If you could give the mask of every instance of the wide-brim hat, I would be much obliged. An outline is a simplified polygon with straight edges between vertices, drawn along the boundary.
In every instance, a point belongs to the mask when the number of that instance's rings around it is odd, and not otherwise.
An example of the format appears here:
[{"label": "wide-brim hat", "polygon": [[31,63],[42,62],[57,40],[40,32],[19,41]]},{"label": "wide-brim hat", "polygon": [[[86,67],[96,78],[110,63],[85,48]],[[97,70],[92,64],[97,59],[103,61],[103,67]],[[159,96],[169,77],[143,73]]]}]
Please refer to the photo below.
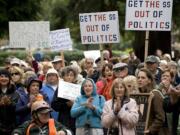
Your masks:
[{"label": "wide-brim hat", "polygon": [[59,56],[55,56],[52,62],[53,63],[57,62],[62,61],[62,58]]}]

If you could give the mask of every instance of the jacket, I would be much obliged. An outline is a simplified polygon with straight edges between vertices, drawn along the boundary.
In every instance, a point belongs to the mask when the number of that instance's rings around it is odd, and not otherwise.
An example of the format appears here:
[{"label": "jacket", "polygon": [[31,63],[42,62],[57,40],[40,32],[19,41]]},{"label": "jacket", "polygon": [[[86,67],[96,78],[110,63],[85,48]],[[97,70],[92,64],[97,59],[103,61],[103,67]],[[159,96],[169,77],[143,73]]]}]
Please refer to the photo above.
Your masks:
[{"label": "jacket", "polygon": [[13,131],[11,130],[15,127],[16,123],[16,113],[15,115],[16,104],[18,100],[19,96],[17,92],[14,90],[16,90],[15,86],[10,84],[10,88],[9,86],[6,93],[3,93],[0,88],[0,102],[2,101],[3,97],[8,96],[6,97],[10,98],[10,103],[5,105],[4,106],[1,102],[0,105],[0,132],[5,132],[3,133],[8,132],[6,133]]},{"label": "jacket", "polygon": [[[46,84],[44,84],[42,88],[42,91],[47,95],[51,105],[53,98],[55,91],[51,86],[52,85]],[[59,113],[53,110],[51,113],[52,117],[56,120],[58,120],[58,115]]]},{"label": "jacket", "polygon": [[123,135],[135,135],[135,127],[138,121],[139,116],[136,102],[135,100],[130,98],[130,100],[124,101],[123,105],[122,105],[121,109],[117,115],[115,115],[113,109],[112,110],[113,99],[106,101],[103,110],[102,119],[102,123],[103,127],[108,128],[115,127],[119,127],[119,135],[122,135],[123,132]]},{"label": "jacket", "polygon": [[83,89],[83,84],[84,84],[86,80],[82,83],[81,91],[81,95],[78,97],[76,99],[72,107],[71,112],[71,116],[74,118],[76,118],[76,128],[84,127],[87,126],[91,128],[102,128],[101,121],[101,116],[103,107],[105,102],[105,98],[104,97],[97,94],[96,91],[96,87],[93,81],[94,80],[88,79],[89,80],[93,83],[93,92],[91,94],[92,98],[93,96],[93,101],[92,103],[95,107],[97,109],[93,110],[92,110],[82,105],[87,101],[88,97],[85,94],[84,90]]},{"label": "jacket", "polygon": [[[41,127],[41,128],[36,126],[32,126],[29,131],[29,134],[32,135],[38,135],[42,134],[45,135],[49,135],[49,126],[47,123],[45,126]],[[21,135],[26,135],[27,131],[28,128],[31,123],[32,125],[32,122],[31,121],[27,121],[15,129],[12,133],[12,135],[16,134]],[[61,124],[55,121],[54,122],[54,126],[55,124],[56,131],[63,130],[65,130],[65,127]]]},{"label": "jacket", "polygon": [[180,123],[178,120],[180,119],[179,116],[180,118],[179,114],[180,116],[180,97],[178,100],[175,104],[171,104],[170,99],[169,95],[168,97],[167,95],[164,99],[163,104],[164,110],[167,112],[172,113],[172,135],[178,135],[177,126],[178,128],[178,122]]}]

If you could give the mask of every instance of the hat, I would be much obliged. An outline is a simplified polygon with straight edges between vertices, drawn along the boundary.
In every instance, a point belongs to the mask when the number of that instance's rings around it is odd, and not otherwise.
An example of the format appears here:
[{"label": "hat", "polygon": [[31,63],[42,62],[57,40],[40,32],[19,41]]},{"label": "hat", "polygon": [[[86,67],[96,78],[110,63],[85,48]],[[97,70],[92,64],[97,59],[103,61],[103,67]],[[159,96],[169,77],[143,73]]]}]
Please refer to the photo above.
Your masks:
[{"label": "hat", "polygon": [[121,56],[121,59],[122,61],[128,59],[129,57],[129,56],[125,54]]},{"label": "hat", "polygon": [[43,88],[42,87],[42,81],[40,80],[35,76],[30,76],[32,77],[29,77],[25,83],[26,85],[27,91],[29,91],[30,85],[34,82],[38,82],[39,84],[39,89]]},{"label": "hat", "polygon": [[125,63],[120,63],[122,62],[118,63],[113,66],[113,70],[121,70],[125,68],[126,67],[127,67],[129,66]]},{"label": "hat", "polygon": [[21,64],[21,66],[28,67],[28,63],[24,62],[26,61],[20,60]]},{"label": "hat", "polygon": [[55,56],[52,62],[53,63],[60,61],[62,61],[62,58],[59,56]]},{"label": "hat", "polygon": [[149,63],[147,62],[152,63],[159,63],[159,61],[156,56],[152,55],[148,56],[145,60],[146,63]]},{"label": "hat", "polygon": [[51,68],[47,71],[46,76],[46,78],[48,74],[56,74],[59,78],[59,75],[57,71],[58,70],[53,69],[55,68]]},{"label": "hat", "polygon": [[16,64],[21,65],[21,60],[17,58],[13,58],[10,62],[11,65]]}]

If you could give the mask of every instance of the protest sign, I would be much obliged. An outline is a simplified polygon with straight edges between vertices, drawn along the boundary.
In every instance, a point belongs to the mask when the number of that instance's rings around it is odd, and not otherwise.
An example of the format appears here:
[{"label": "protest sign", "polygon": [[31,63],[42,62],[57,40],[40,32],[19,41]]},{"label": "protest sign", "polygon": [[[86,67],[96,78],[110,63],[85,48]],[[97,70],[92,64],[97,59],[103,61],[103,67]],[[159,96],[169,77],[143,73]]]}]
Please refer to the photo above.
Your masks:
[{"label": "protest sign", "polygon": [[20,22],[9,22],[9,30],[10,42],[10,46],[13,48],[45,48],[49,47],[49,22],[47,21],[39,21],[25,22],[21,21],[23,22],[18,21]]},{"label": "protest sign", "polygon": [[96,59],[100,57],[100,51],[98,50],[92,50],[88,51],[84,51],[84,54],[85,58],[92,58],[95,62]]},{"label": "protest sign", "polygon": [[171,30],[171,26],[172,8],[172,0],[126,0],[126,16],[125,29],[128,30],[141,30],[160,31],[169,31]]},{"label": "protest sign", "polygon": [[52,31],[50,33],[50,47],[52,51],[57,51],[68,50],[72,50],[72,41],[70,35],[69,28],[65,28],[67,29],[63,29]]},{"label": "protest sign", "polygon": [[85,13],[79,14],[80,27],[81,33],[81,38],[82,44],[93,44],[112,43],[118,43],[120,42],[119,29],[118,12],[116,11],[113,11],[109,12],[105,12],[89,13]]},{"label": "protest sign", "polygon": [[130,97],[136,100],[138,106],[139,118],[138,122],[136,126],[136,134],[139,135],[144,135],[144,131],[147,130],[148,126],[149,117],[150,113],[151,102],[153,95],[149,93],[140,93],[138,94],[130,94]]},{"label": "protest sign", "polygon": [[62,81],[59,81],[58,92],[58,97],[70,100],[75,100],[77,96],[81,95],[80,94],[80,91],[81,85],[79,85],[75,84]]}]

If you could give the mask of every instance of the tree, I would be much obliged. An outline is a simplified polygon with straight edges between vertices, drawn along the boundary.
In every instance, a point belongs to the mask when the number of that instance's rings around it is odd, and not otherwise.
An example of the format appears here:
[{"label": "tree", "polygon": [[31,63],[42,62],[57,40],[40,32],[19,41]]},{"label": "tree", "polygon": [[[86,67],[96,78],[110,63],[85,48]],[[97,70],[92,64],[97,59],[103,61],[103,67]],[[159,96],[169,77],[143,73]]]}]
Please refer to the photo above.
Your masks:
[{"label": "tree", "polygon": [[39,16],[41,13],[41,1],[43,0],[22,0],[0,0],[0,32],[1,30],[0,35],[1,39],[3,37],[7,38],[8,36],[8,22],[11,21],[35,21],[40,19]]}]

